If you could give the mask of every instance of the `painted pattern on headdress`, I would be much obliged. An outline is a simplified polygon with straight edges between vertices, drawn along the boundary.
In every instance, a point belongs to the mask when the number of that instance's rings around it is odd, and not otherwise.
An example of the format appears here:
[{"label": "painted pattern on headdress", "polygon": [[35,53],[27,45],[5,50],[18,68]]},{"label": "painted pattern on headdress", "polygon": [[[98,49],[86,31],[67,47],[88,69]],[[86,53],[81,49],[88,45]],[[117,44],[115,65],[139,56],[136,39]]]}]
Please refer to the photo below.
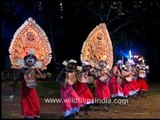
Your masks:
[{"label": "painted pattern on headdress", "polygon": [[15,33],[12,40],[10,45],[9,50],[10,55],[9,55],[12,66],[12,68],[19,69],[23,67],[24,67],[23,60],[26,55],[30,54],[29,52],[30,50],[34,51],[34,55],[36,56],[40,69],[44,69],[48,68],[46,66],[50,63],[52,58],[51,54],[52,52],[50,44],[48,40],[48,38],[43,30],[36,22],[36,21],[31,18],[28,18],[18,29]]}]

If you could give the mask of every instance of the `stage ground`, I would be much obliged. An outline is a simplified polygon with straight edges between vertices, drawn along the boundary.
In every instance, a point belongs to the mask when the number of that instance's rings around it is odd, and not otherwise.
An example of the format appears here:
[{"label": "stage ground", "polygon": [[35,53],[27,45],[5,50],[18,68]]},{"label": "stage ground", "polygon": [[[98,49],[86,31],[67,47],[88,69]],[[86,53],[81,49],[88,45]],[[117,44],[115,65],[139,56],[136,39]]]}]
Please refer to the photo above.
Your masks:
[{"label": "stage ground", "polygon": [[[97,118],[104,118],[108,119],[115,118],[119,119],[124,118],[160,118],[160,84],[154,83],[151,84],[149,84],[149,90],[147,94],[146,93],[147,97],[140,97],[137,99],[132,99],[133,101],[123,105],[113,104],[109,104],[107,105],[110,110],[109,112],[107,111],[98,110],[97,105],[92,105],[90,109],[90,116],[85,116],[83,111],[80,112],[80,118],[92,119]],[[48,81],[42,80],[44,81],[38,81],[38,85],[37,89],[41,104],[41,118],[52,119],[56,118],[58,119],[62,118],[61,104],[57,103],[45,103],[45,98],[58,98],[59,96],[60,91],[58,86],[57,88],[57,84],[52,81]],[[21,109],[20,98],[19,94],[20,82],[18,82],[17,88],[17,92],[14,97],[10,96],[12,95],[12,88],[11,90],[12,82],[10,81],[3,81],[2,84],[2,118],[10,118],[8,119],[15,118],[21,118]]]}]

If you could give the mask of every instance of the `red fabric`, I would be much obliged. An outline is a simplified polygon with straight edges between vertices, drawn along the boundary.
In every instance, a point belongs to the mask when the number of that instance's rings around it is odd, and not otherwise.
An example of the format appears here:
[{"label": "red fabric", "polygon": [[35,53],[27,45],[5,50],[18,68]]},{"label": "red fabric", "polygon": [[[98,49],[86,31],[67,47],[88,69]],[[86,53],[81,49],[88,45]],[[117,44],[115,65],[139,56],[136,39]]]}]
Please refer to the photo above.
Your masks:
[{"label": "red fabric", "polygon": [[108,83],[100,81],[101,80],[96,80],[96,89],[95,87],[96,97],[98,99],[106,99],[110,98],[110,89],[109,91]]},{"label": "red fabric", "polygon": [[132,83],[136,91],[139,90],[139,85],[137,81],[133,79],[131,82],[131,85]]},{"label": "red fabric", "polygon": [[129,97],[128,96],[136,94],[136,91],[138,91],[139,86],[136,85],[139,85],[135,83],[137,82],[133,80],[130,82],[129,82],[124,79],[122,81],[122,85],[121,86],[123,90],[124,94],[125,97]]},{"label": "red fabric", "polygon": [[145,79],[144,79],[140,77],[137,78],[137,82],[139,85],[139,87],[141,91],[148,91],[148,85]]},{"label": "red fabric", "polygon": [[67,84],[65,87],[61,87],[61,94],[62,104],[62,108],[63,112],[68,111],[66,110],[70,110],[74,108],[79,108],[81,104],[79,101],[79,97],[73,88],[72,85]]},{"label": "red fabric", "polygon": [[86,104],[88,102],[92,102],[93,100],[93,96],[90,90],[86,84],[87,83],[83,83],[77,82],[75,84],[75,90],[78,95],[80,98],[82,102],[82,105]]},{"label": "red fabric", "polygon": [[116,77],[114,75],[110,80],[109,82],[109,86],[108,84],[110,91],[111,95],[115,95],[120,96],[119,93],[123,94],[123,90],[120,85],[117,81]]},{"label": "red fabric", "polygon": [[22,116],[26,117],[31,116],[39,116],[40,112],[40,107],[39,98],[38,96],[35,88],[28,88],[23,80],[22,85],[21,92],[21,96],[22,112]]}]

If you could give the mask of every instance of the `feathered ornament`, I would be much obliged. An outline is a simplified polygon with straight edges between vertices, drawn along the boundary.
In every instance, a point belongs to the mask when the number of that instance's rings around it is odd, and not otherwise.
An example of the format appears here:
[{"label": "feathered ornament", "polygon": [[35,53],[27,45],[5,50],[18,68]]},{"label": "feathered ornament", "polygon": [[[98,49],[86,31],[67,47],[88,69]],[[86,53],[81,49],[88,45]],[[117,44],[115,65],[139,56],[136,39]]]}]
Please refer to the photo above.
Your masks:
[{"label": "feathered ornament", "polygon": [[62,62],[62,65],[67,66],[68,64],[68,62],[66,60]]}]

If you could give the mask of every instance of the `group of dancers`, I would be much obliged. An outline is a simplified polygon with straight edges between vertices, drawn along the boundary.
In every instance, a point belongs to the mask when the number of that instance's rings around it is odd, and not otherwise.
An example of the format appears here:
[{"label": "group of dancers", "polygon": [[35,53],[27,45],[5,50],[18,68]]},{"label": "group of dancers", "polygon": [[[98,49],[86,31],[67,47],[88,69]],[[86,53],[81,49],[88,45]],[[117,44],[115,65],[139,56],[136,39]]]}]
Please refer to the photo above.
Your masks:
[{"label": "group of dancers", "polygon": [[[61,85],[61,92],[62,106],[63,114],[64,118],[74,118],[79,116],[79,112],[83,107],[85,111],[84,114],[89,116],[88,112],[90,105],[94,104],[94,99],[108,99],[118,97],[129,98],[132,96],[143,95],[148,89],[148,85],[146,81],[146,73],[149,72],[149,66],[145,63],[144,59],[137,62],[137,63],[130,59],[124,63],[122,60],[118,60],[115,66],[114,65],[112,69],[108,69],[111,67],[107,64],[106,60],[102,60],[93,66],[87,61],[82,61],[82,65],[78,67],[77,61],[72,59],[67,61],[67,60],[63,62],[64,67],[57,77],[56,81]],[[38,96],[36,90],[36,78],[46,79],[46,75],[44,74],[37,68],[36,61],[37,60],[34,54],[30,54],[24,57],[24,62],[25,66],[19,70],[16,80],[15,78],[15,84],[17,79],[22,79],[21,95],[22,113],[23,118],[40,118],[40,104]],[[95,93],[94,95],[87,83],[89,82],[90,75],[96,81],[95,86]],[[105,103],[101,105],[103,110],[108,110]]]},{"label": "group of dancers", "polygon": [[[63,63],[66,67],[62,70],[56,80],[61,86],[61,94],[63,114],[64,118],[70,118],[79,117],[79,112],[83,107],[85,111],[84,114],[88,116],[89,114],[88,115],[89,106],[93,104],[95,98],[100,100],[105,99],[105,100],[118,97],[131,99],[129,98],[133,97],[144,96],[144,94],[148,89],[148,85],[146,81],[146,75],[149,71],[149,66],[145,63],[144,59],[135,62],[133,59],[128,59],[124,64],[123,60],[118,60],[115,66],[111,69],[108,68],[111,67],[107,64],[106,60],[102,60],[99,62],[94,66],[93,66],[87,61],[82,61],[82,65],[78,67],[77,61],[72,59],[68,61],[64,61]],[[91,92],[90,88],[87,83],[89,82],[89,76],[92,76],[96,82],[95,85],[95,95]],[[110,110],[106,107],[106,103],[100,103],[102,107],[103,110],[107,111]]]},{"label": "group of dancers", "polygon": [[[147,74],[145,73],[149,72],[149,66],[146,64],[144,59],[140,59],[136,61],[133,59],[128,59],[127,61],[119,60],[116,63],[113,67],[109,63],[113,63],[113,52],[112,45],[107,28],[104,22],[96,27],[89,35],[83,45],[81,53],[81,65],[79,66],[76,60],[72,59],[63,61],[63,65],[65,66],[60,73],[56,77],[56,82],[61,86],[60,93],[62,109],[63,113],[63,117],[67,119],[72,118],[79,117],[79,112],[84,109],[84,114],[88,116],[89,114],[88,112],[91,105],[95,104],[95,99],[100,100],[107,100],[118,97],[129,99],[133,96],[134,97],[139,95],[144,96],[144,94],[148,89],[148,85],[146,81]],[[13,89],[15,91],[17,80],[22,80],[21,93],[22,118],[28,119],[40,118],[40,103],[38,95],[36,89],[37,84],[36,79],[38,78],[43,79],[47,79],[47,75],[40,71],[46,69],[47,69],[47,65],[51,62],[52,54],[51,56],[52,51],[51,47],[45,33],[37,23],[32,18],[28,18],[24,23],[15,33],[10,45],[9,49],[10,57],[12,68],[19,69],[16,76],[14,80]],[[99,103],[101,108],[106,111],[109,110],[105,103]],[[88,83],[91,81],[91,77],[93,82],[95,89],[91,90]],[[92,60],[94,64],[91,63],[91,61],[87,61],[88,59]],[[108,60],[105,58],[108,56]]]}]

